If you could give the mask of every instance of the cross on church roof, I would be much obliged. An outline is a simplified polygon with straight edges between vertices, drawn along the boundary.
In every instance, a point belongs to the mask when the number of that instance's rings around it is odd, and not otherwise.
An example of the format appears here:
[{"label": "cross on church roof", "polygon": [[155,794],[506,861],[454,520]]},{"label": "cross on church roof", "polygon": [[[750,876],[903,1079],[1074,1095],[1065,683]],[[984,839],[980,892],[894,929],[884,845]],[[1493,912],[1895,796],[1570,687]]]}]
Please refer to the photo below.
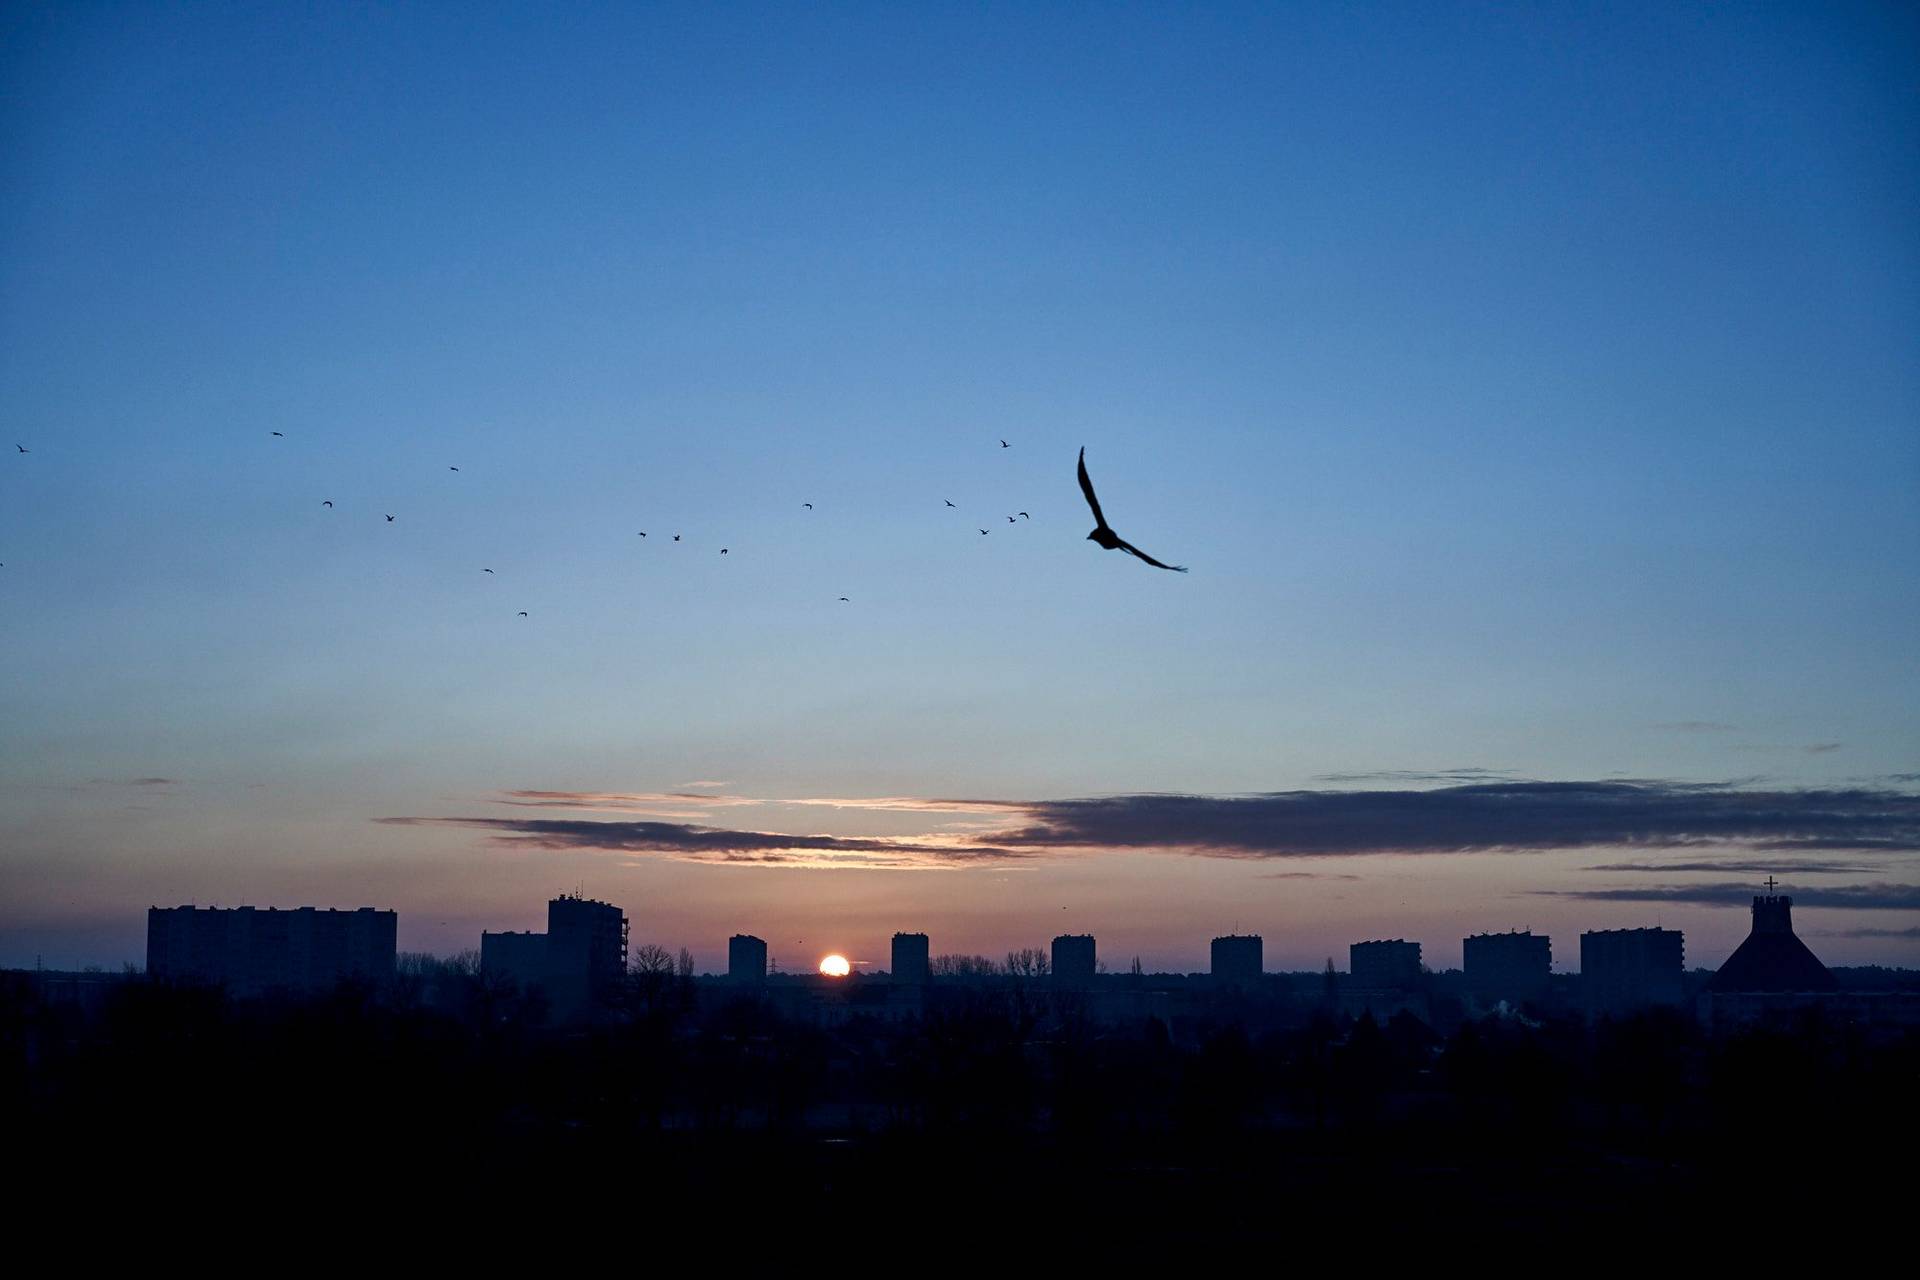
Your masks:
[{"label": "cross on church roof", "polygon": [[1770,893],[1776,886],[1777,882],[1773,876],[1769,875],[1765,883]]}]

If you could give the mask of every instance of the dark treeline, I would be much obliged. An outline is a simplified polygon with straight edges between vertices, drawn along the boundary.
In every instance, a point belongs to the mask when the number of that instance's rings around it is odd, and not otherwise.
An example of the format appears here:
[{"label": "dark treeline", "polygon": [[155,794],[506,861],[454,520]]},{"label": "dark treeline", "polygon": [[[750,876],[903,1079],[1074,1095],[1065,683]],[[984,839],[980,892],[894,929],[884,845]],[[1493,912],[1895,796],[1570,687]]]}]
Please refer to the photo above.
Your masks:
[{"label": "dark treeline", "polygon": [[655,1207],[711,1208],[753,1199],[769,1212],[833,1203],[922,1212],[1011,1181],[1055,1208],[1125,1202],[1152,1207],[1139,1232],[1257,1234],[1281,1228],[1276,1212],[1355,1222],[1389,1203],[1397,1221],[1469,1221],[1516,1230],[1638,1213],[1653,1219],[1746,1201],[1757,1169],[1808,1171],[1798,1197],[1840,1194],[1856,1207],[1872,1184],[1835,1181],[1868,1150],[1912,1152],[1920,1041],[1913,1033],[1873,1037],[1820,1021],[1714,1038],[1673,1010],[1617,1020],[1485,1018],[1440,1035],[1417,1019],[1315,1016],[1294,1027],[1249,1032],[1228,1017],[1173,1033],[1159,1021],[1099,1027],[1038,984],[951,989],[916,1017],[821,1026],[784,1018],[756,998],[717,998],[664,953],[634,970],[617,1014],[586,1030],[547,1030],[525,995],[482,977],[472,959],[407,961],[391,991],[346,987],[313,999],[233,1001],[216,991],[126,979],[86,1013],[40,1000],[30,982],[0,983],[0,1072],[16,1164],[56,1181],[160,1162],[174,1186],[209,1179],[239,1195],[246,1171],[295,1181],[334,1164],[508,1180],[521,1196],[617,1185]]}]

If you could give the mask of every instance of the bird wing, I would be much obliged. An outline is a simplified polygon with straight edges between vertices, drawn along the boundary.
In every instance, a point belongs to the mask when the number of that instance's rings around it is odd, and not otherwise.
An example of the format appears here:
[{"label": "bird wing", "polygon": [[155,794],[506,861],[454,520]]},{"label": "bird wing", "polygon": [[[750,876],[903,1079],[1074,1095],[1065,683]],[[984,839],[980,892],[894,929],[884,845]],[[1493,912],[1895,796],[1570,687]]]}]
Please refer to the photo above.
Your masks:
[{"label": "bird wing", "polygon": [[1078,467],[1078,481],[1086,500],[1091,508],[1099,527],[1108,527],[1084,463],[1084,446],[1080,452]]},{"label": "bird wing", "polygon": [[1183,573],[1189,572],[1186,567],[1164,564],[1131,544],[1122,539],[1117,542],[1118,548],[1127,552],[1155,567]]}]

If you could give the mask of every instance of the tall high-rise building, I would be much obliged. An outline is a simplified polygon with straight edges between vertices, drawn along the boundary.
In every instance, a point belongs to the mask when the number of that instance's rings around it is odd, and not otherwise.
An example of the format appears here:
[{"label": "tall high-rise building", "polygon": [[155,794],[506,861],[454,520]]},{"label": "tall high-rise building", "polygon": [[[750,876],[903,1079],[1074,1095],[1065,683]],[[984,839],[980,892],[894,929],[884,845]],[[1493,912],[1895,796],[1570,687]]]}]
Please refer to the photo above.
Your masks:
[{"label": "tall high-rise building", "polygon": [[548,948],[554,969],[583,975],[590,994],[598,998],[617,984],[625,971],[628,949],[628,922],[621,909],[606,903],[564,893],[548,902]]},{"label": "tall high-rise building", "polygon": [[1349,982],[1352,987],[1364,991],[1402,992],[1414,990],[1418,986],[1421,972],[1421,944],[1399,939],[1387,940],[1373,940],[1350,944]]},{"label": "tall high-rise building", "polygon": [[1463,964],[1465,985],[1476,998],[1487,1003],[1505,1001],[1514,1003],[1537,999],[1544,994],[1549,984],[1551,971],[1551,945],[1549,937],[1525,931],[1473,935],[1463,940]]},{"label": "tall high-rise building", "polygon": [[310,992],[328,989],[346,979],[386,982],[394,977],[396,961],[397,913],[365,907],[352,910],[301,908],[287,909],[174,907],[149,909],[147,971],[155,979],[221,984],[234,994],[252,995],[275,990]]},{"label": "tall high-rise building", "polygon": [[1681,932],[1655,928],[1588,931],[1581,935],[1581,988],[1586,1006],[1591,1013],[1623,1013],[1655,1005],[1678,1005],[1683,999],[1684,944]]},{"label": "tall high-rise building", "polygon": [[1236,935],[1215,937],[1211,943],[1211,976],[1216,985],[1250,987],[1258,985],[1263,971],[1263,938],[1259,935]]},{"label": "tall high-rise building", "polygon": [[896,933],[892,939],[890,976],[893,983],[907,985],[924,985],[930,979],[930,939],[925,933]]},{"label": "tall high-rise building", "polygon": [[1090,985],[1097,972],[1096,943],[1093,935],[1061,935],[1053,938],[1051,950],[1052,977],[1056,985],[1068,987],[1084,987]]},{"label": "tall high-rise building", "polygon": [[548,1003],[550,1015],[563,1022],[584,1018],[614,995],[625,972],[629,925],[621,909],[610,904],[564,893],[548,902],[548,931],[482,933],[482,973],[509,978],[530,991],[538,991]]},{"label": "tall high-rise building", "polygon": [[734,935],[729,939],[728,952],[728,978],[734,982],[758,984],[765,981],[767,974],[768,945],[760,938],[750,935]]}]

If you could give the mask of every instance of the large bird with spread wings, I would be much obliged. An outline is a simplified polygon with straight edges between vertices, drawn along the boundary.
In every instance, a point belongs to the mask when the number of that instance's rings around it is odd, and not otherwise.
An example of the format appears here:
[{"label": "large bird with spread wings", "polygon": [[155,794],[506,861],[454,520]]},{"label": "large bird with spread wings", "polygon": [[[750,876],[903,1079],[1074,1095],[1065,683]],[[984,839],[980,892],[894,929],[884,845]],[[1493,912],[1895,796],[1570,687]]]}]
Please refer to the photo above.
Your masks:
[{"label": "large bird with spread wings", "polygon": [[1184,573],[1188,570],[1182,566],[1164,564],[1118,536],[1105,519],[1085,466],[1083,446],[1080,452],[1078,467],[1078,483],[1095,517],[1098,526],[1086,536],[1105,549],[1119,549],[1131,554],[1152,566],[1167,570]]}]

